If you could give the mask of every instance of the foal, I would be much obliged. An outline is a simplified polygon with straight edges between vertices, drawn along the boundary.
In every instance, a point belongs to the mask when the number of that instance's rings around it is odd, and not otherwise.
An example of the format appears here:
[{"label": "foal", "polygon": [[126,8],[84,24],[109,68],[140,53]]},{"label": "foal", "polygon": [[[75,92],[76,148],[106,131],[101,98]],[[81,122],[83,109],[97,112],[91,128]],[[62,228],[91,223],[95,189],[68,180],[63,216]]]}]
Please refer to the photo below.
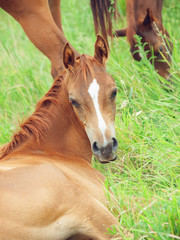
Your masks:
[{"label": "foal", "polygon": [[104,179],[101,173],[91,167],[92,151],[102,164],[116,159],[117,141],[115,137],[114,123],[115,117],[115,99],[117,90],[113,78],[106,72],[105,65],[108,55],[107,46],[102,37],[98,36],[95,45],[94,58],[83,54],[76,58],[74,52],[67,42],[64,48],[63,55],[64,66],[66,70],[55,80],[50,90],[38,103],[34,112],[21,127],[19,131],[13,136],[12,141],[1,149],[0,160],[0,240],[19,240],[81,240],[103,240],[112,239],[106,230],[114,225],[118,226],[118,221],[104,205],[106,201],[102,183]]},{"label": "foal", "polygon": [[[51,73],[54,79],[64,68],[63,64],[61,51],[64,45],[67,41],[63,33],[62,23],[61,18],[61,12],[60,10],[61,0],[4,0],[0,0],[0,7],[8,13],[20,24],[31,41],[42,53],[48,57],[51,62]],[[109,27],[111,30],[111,22],[109,8],[116,7],[116,0],[114,4],[110,3],[109,1],[99,0],[91,0],[91,4],[93,15],[95,28],[96,26],[96,22],[99,16],[95,17],[96,8],[103,8],[104,13],[101,16],[100,22],[103,27],[107,18],[110,22]],[[107,42],[107,36],[106,32],[103,32],[103,36]],[[80,55],[74,48],[75,57]]]},{"label": "foal", "polygon": [[[4,0],[0,0],[0,7],[8,13],[20,24],[31,41],[42,53],[48,57],[51,62],[51,73],[54,78],[61,72],[64,66],[63,65],[61,51],[64,45],[67,41],[63,33],[60,8],[61,0]],[[112,32],[112,28],[111,17],[112,11],[108,11],[114,9],[114,16],[117,17],[117,0],[113,3],[109,1],[99,0],[90,0],[93,16],[96,33],[98,32],[98,22],[102,30],[103,37],[108,44],[106,29],[106,24],[108,27],[108,33]],[[76,56],[80,55],[75,49],[74,50]]]},{"label": "foal", "polygon": [[[138,52],[139,49],[137,45],[136,40],[134,37],[136,34],[141,37],[142,44],[145,43],[144,50],[147,51],[147,57],[154,66],[158,73],[164,78],[168,79],[171,60],[172,51],[173,47],[172,43],[170,41],[170,36],[166,30],[163,26],[162,17],[162,12],[163,0],[155,0],[151,1],[147,0],[126,0],[127,22],[127,28],[119,30],[116,30],[116,36],[127,36],[127,39],[131,47],[131,51],[132,55],[135,60],[140,61],[141,58]],[[154,53],[154,61],[152,58],[152,49]],[[166,37],[163,40],[160,34]]]}]

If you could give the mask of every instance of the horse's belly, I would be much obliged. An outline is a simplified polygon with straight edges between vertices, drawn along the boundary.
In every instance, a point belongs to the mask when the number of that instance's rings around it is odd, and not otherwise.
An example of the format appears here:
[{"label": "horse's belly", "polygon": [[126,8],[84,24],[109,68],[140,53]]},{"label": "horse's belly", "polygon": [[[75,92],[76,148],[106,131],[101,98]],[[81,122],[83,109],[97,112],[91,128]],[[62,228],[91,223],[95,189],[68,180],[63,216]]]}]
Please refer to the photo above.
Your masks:
[{"label": "horse's belly", "polygon": [[59,219],[53,223],[53,224],[42,227],[36,226],[32,226],[18,225],[18,224],[14,222],[10,222],[9,220],[5,219],[0,219],[0,227],[1,225],[0,232],[0,239],[3,240],[43,240],[64,240],[77,233],[77,230],[81,228],[81,225],[77,226],[78,219],[73,219],[73,217],[64,216],[62,219]]}]

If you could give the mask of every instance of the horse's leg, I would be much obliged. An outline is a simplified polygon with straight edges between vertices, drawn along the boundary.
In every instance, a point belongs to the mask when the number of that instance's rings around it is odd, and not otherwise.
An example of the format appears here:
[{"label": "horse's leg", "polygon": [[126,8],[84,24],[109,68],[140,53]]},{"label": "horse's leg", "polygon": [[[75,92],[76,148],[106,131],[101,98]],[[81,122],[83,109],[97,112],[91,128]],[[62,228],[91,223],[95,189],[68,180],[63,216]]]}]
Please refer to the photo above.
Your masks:
[{"label": "horse's leg", "polygon": [[[54,79],[63,68],[62,53],[64,45],[67,41],[63,34],[57,26],[54,21],[51,14],[47,0],[32,0],[30,1],[26,0],[16,1],[18,0],[11,1],[11,5],[8,0],[1,0],[0,3],[1,7],[16,19],[21,25],[27,35],[34,45],[44,54],[50,59],[51,63],[51,73]],[[74,52],[78,55],[77,51]]]},{"label": "horse's leg", "polygon": [[126,36],[126,32],[127,28],[122,29],[116,30],[115,31],[114,37],[122,37]]},{"label": "horse's leg", "polygon": [[48,0],[49,5],[51,12],[52,15],[55,22],[59,29],[63,32],[62,24],[61,19],[61,14],[60,7],[61,1],[59,0]]},{"label": "horse's leg", "polygon": [[[63,217],[62,218],[59,223],[63,222],[64,223],[65,223],[64,219],[66,219],[66,222],[69,223],[69,227],[70,229],[74,229],[75,233],[73,234],[68,238],[65,240],[81,240],[79,239],[86,240],[109,240],[114,238],[115,237],[119,237],[115,239],[123,240],[121,239],[124,239],[119,235],[119,230],[120,226],[117,220],[112,214],[102,203],[97,200],[90,197],[91,198],[85,199],[83,197],[82,205],[80,200],[79,207],[74,210],[76,211],[71,212],[69,216]],[[110,235],[112,234],[108,234],[108,227],[110,230],[113,226],[117,229],[118,234],[115,236]],[[126,230],[123,230],[125,234],[126,234]],[[73,222],[71,226],[70,222]],[[69,232],[68,228],[67,231]]]}]

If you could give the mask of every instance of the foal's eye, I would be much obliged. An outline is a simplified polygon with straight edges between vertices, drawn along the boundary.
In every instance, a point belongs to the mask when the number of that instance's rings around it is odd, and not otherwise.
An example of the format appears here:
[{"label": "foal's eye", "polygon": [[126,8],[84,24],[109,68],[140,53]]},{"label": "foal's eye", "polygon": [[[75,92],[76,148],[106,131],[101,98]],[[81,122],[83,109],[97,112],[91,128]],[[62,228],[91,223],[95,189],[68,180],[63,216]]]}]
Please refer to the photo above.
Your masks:
[{"label": "foal's eye", "polygon": [[112,93],[110,98],[112,99],[110,100],[114,100],[116,97],[117,93],[117,89],[114,89]]},{"label": "foal's eye", "polygon": [[71,98],[69,98],[69,101],[74,107],[79,108],[80,106],[80,104],[78,102]]}]

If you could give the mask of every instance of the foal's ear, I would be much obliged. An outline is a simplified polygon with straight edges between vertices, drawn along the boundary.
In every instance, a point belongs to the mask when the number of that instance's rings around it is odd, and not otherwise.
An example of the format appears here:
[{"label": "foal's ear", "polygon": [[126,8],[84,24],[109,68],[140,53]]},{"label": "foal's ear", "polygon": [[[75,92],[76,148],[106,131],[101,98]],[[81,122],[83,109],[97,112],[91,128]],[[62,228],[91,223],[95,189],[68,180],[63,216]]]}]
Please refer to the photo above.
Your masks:
[{"label": "foal's ear", "polygon": [[99,62],[105,66],[105,64],[108,58],[108,50],[107,45],[104,39],[99,35],[97,35],[97,39],[95,45],[95,47],[94,58]]},{"label": "foal's ear", "polygon": [[146,25],[151,25],[152,22],[156,20],[155,19],[150,8],[148,8],[147,11],[147,13],[144,19],[143,24],[143,25],[148,26]]},{"label": "foal's ear", "polygon": [[75,56],[74,52],[70,46],[68,42],[67,42],[64,47],[63,52],[63,61],[65,68],[69,68],[69,66],[72,66],[73,68],[75,61]]}]

